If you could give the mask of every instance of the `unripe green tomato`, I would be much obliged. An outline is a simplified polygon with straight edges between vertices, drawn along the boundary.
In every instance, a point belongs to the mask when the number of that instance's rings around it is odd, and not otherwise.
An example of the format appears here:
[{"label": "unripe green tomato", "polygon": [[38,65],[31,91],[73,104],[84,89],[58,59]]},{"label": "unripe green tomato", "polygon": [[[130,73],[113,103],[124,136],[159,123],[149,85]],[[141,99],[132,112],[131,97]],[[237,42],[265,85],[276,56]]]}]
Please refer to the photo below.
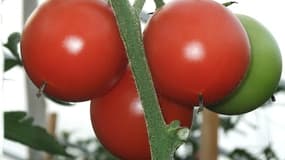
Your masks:
[{"label": "unripe green tomato", "polygon": [[207,107],[211,110],[218,113],[230,115],[235,115],[245,113],[253,110],[257,108],[263,104],[272,96],[276,89],[280,80],[282,68],[282,60],[280,51],[277,43],[271,33],[260,23],[256,20],[250,17],[243,15],[236,15],[239,19],[244,27],[248,35],[250,41],[251,47],[251,62],[250,67],[246,76],[242,83],[240,85],[232,94],[216,105]]}]

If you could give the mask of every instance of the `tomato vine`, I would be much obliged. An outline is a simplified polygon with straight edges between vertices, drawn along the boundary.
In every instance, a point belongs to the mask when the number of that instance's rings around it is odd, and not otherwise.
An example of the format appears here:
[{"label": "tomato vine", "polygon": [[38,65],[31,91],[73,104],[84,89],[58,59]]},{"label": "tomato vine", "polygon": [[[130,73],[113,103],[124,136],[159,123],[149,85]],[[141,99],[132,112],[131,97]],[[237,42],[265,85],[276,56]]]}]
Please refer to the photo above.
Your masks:
[{"label": "tomato vine", "polygon": [[[162,116],[157,97],[152,80],[149,68],[146,60],[142,37],[139,15],[138,11],[140,11],[144,4],[144,0],[137,0],[132,7],[128,0],[109,0],[110,3],[114,10],[121,36],[124,42],[129,60],[130,65],[134,76],[137,89],[144,109],[150,144],[152,160],[170,159],[173,155],[177,147],[182,144],[183,140],[187,138],[189,134],[189,129],[185,128],[180,128],[179,123],[176,121],[167,126]],[[164,4],[162,0],[155,0],[156,6],[158,9]]]}]

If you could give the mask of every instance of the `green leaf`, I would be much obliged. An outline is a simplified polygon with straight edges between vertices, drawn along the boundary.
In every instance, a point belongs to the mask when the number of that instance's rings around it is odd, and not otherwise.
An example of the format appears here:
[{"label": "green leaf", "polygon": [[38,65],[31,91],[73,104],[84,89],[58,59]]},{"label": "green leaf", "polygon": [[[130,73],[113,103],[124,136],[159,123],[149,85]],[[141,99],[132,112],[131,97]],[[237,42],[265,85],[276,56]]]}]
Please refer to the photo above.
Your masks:
[{"label": "green leaf", "polygon": [[14,67],[18,65],[21,66],[22,66],[22,62],[19,55],[18,49],[18,45],[20,41],[20,33],[14,32],[16,33],[12,33],[8,38],[8,42],[2,45],[7,48],[11,53],[13,56],[14,57],[9,57],[5,55],[5,71],[7,71]]},{"label": "green leaf", "polygon": [[27,114],[24,112],[17,111],[19,112],[5,112],[4,115],[4,123],[5,125],[4,130],[5,138],[9,139],[10,140],[18,142],[35,149],[47,152],[51,154],[60,155],[68,157],[73,157],[65,151],[65,149],[52,135],[48,134],[46,130],[43,128],[32,124],[33,120],[31,117],[27,117]]},{"label": "green leaf", "polygon": [[156,7],[156,9],[159,9],[160,8],[165,4],[163,0],[154,0]]},{"label": "green leaf", "polygon": [[274,151],[272,150],[271,145],[266,146],[263,150],[263,154],[265,155],[266,159],[267,160],[278,160],[279,159]]},{"label": "green leaf", "polygon": [[112,155],[109,151],[105,149],[99,141],[96,141],[98,146],[93,154],[93,155],[95,158],[95,160],[97,160],[98,158],[98,160],[102,159],[107,160],[119,160],[119,159]]},{"label": "green leaf", "polygon": [[237,148],[228,155],[230,159],[231,158],[233,160],[239,160],[243,159],[250,160],[257,160],[257,158],[247,151],[246,150]]},{"label": "green leaf", "polygon": [[6,44],[4,44],[5,47],[10,50],[10,51],[16,59],[20,62],[21,62],[20,59],[19,53],[18,50],[18,45],[20,41],[21,35],[20,37],[20,33],[16,32],[12,33],[8,38],[8,40]]},{"label": "green leaf", "polygon": [[224,118],[220,118],[220,125],[221,127],[224,131],[226,133],[231,130],[234,129],[240,120],[240,117],[238,117],[235,119],[234,119],[231,117],[228,117]]},{"label": "green leaf", "polygon": [[233,4],[237,4],[237,2],[235,1],[228,1],[230,2],[226,2],[221,5],[224,5],[226,7],[231,6]]},{"label": "green leaf", "polygon": [[10,58],[5,58],[5,63],[4,61],[5,67],[4,71],[6,72],[7,71],[18,65],[21,65],[21,61],[20,63],[18,60]]}]

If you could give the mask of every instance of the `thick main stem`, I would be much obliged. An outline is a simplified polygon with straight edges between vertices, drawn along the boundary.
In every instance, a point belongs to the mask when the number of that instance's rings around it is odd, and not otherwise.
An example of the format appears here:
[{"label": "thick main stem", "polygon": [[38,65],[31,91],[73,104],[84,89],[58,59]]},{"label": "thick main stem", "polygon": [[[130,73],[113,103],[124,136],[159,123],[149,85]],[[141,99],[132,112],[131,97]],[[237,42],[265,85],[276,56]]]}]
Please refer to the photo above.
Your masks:
[{"label": "thick main stem", "polygon": [[157,128],[164,128],[165,123],[161,114],[157,97],[151,77],[151,75],[146,61],[142,39],[139,18],[133,9],[129,4],[128,0],[112,0],[111,3],[116,13],[117,20],[119,25],[121,36],[125,44],[126,49],[129,60],[130,66],[135,78],[136,86],[139,92],[139,96],[141,97],[144,108],[144,112],[146,112],[146,116],[150,115],[154,120]]},{"label": "thick main stem", "polygon": [[[136,86],[143,105],[150,143],[152,158],[152,160],[166,160],[171,159],[171,155],[174,153],[175,149],[181,142],[178,138],[175,131],[168,131],[169,126],[165,124],[159,105],[157,97],[152,80],[149,68],[146,60],[141,31],[139,16],[140,15],[136,12],[140,9],[136,9],[131,6],[128,0],[109,0],[114,10],[117,20],[119,27],[120,33],[125,45],[131,69],[135,78]],[[142,6],[141,4],[137,6]]]},{"label": "thick main stem", "polygon": [[142,10],[143,7],[145,3],[145,0],[135,0],[134,5],[133,6],[135,10],[136,8],[136,12],[139,14]]}]

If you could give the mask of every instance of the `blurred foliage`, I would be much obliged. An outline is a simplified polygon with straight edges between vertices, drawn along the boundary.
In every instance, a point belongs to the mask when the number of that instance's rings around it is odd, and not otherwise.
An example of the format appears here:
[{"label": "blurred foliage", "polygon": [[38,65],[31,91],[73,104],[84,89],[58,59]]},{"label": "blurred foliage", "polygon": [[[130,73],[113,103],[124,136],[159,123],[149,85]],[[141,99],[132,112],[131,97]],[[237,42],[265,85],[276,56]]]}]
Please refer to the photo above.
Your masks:
[{"label": "blurred foliage", "polygon": [[232,160],[264,160],[279,160],[275,153],[272,149],[271,145],[267,145],[263,150],[262,149],[260,153],[254,154],[251,153],[246,150],[241,148],[237,148],[232,151],[231,152],[227,154],[227,158],[228,157]]},{"label": "blurred foliage", "polygon": [[259,160],[250,153],[243,149],[236,148],[238,149],[235,149],[231,152],[228,154],[229,155],[227,156],[233,160]]},{"label": "blurred foliage", "polygon": [[236,124],[237,125],[241,118],[240,116],[236,117],[228,117],[220,118],[220,123],[221,127],[226,134],[228,132],[235,128]]},{"label": "blurred foliage", "polygon": [[[279,160],[271,146],[267,146],[258,153],[254,154],[251,153],[244,148],[237,148],[231,151],[227,151],[227,150],[223,148],[219,148],[219,155],[223,157],[225,157],[231,160]],[[195,118],[193,120],[193,125],[191,128],[191,135],[183,147],[188,148],[186,149],[190,150],[185,156],[185,153],[181,155],[177,153],[175,156],[175,160],[200,160],[199,157],[199,145],[201,133],[200,126],[201,128],[201,123],[202,115],[200,114],[196,114]],[[225,135],[231,132],[240,132],[236,127],[239,123],[243,121],[243,116],[236,116],[224,117],[220,116],[220,124],[219,128],[224,131]],[[257,127],[247,122],[246,124],[250,127],[254,129]],[[265,158],[260,158],[260,157],[264,157]]]},{"label": "blurred foliage", "polygon": [[[4,65],[5,71],[7,71],[14,67],[18,65],[21,66],[22,66],[22,62],[19,55],[18,48],[20,47],[18,47],[20,40],[20,33],[14,32],[16,33],[12,33],[8,38],[8,39],[7,43],[3,44],[4,47],[8,49],[9,53],[5,52],[4,51],[5,61],[5,67]],[[11,53],[11,55],[8,54]]]},{"label": "blurred foliage", "polygon": [[21,143],[35,149],[45,151],[51,154],[55,154],[62,155],[68,157],[72,157],[65,150],[65,149],[54,137],[47,133],[47,132],[44,128],[34,125],[33,124],[33,118],[26,116],[28,115],[24,112],[5,112],[4,115],[4,134],[5,138]]},{"label": "blurred foliage", "polygon": [[266,159],[267,160],[278,160],[279,159],[274,151],[274,149],[273,151],[271,145],[269,145],[263,149],[263,153]]},{"label": "blurred foliage", "polygon": [[[65,146],[68,153],[73,153],[76,159],[85,160],[119,160],[116,158],[100,144],[100,142],[94,138],[90,138],[83,140],[79,140],[73,143],[71,139],[72,133],[65,132],[59,137],[59,141]],[[187,141],[180,147],[184,148],[183,154],[178,150],[174,157],[174,160],[199,160],[199,145],[201,133],[201,123],[202,115],[198,113],[195,115],[191,129],[191,135]],[[231,151],[228,151],[223,148],[219,148],[219,155],[227,158],[231,160],[279,160],[271,146],[272,145],[268,145],[257,153],[254,154],[248,151],[244,148],[237,148]],[[220,129],[224,131],[227,134],[231,132],[239,132],[236,127],[239,123],[243,121],[243,116],[235,116],[233,117],[220,117]],[[54,160],[71,160],[71,158],[61,156],[57,156]],[[251,124],[247,123],[251,128],[256,129],[256,127]]]},{"label": "blurred foliage", "polygon": [[[71,133],[65,132],[63,132],[59,138],[59,140],[65,147],[68,152],[73,153],[73,155],[77,158],[75,159],[86,160],[119,160],[119,159],[114,157],[109,151],[104,148],[103,147],[97,139],[93,137],[94,138],[89,138],[84,140],[80,140],[73,142],[72,142],[71,138]],[[72,158],[61,156],[56,156],[55,155],[54,160],[74,160],[74,158]]]}]

